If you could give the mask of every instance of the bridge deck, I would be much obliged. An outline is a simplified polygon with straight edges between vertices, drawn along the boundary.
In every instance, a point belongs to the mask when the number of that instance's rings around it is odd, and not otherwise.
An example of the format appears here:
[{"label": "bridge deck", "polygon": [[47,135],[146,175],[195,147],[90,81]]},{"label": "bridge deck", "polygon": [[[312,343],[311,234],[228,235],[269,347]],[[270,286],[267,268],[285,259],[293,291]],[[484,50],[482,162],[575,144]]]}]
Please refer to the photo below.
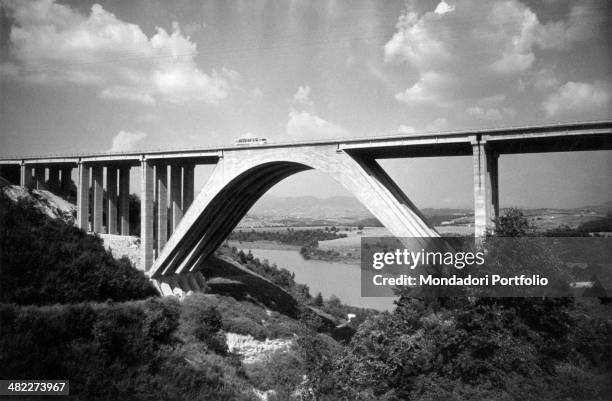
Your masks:
[{"label": "bridge deck", "polygon": [[376,158],[413,157],[466,155],[472,154],[471,143],[474,139],[485,140],[501,154],[593,150],[612,150],[612,121],[598,121],[566,124],[502,128],[496,129],[422,133],[362,138],[342,138],[327,140],[275,143],[246,147],[233,145],[203,148],[163,150],[148,150],[114,153],[79,153],[63,155],[0,156],[0,164],[8,165],[21,163],[32,164],[75,164],[79,162],[92,163],[96,162],[138,165],[143,159],[151,161],[164,159],[165,161],[190,159],[199,164],[213,164],[222,156],[224,151],[232,151],[329,145],[335,145],[339,149],[354,153],[367,153]]}]

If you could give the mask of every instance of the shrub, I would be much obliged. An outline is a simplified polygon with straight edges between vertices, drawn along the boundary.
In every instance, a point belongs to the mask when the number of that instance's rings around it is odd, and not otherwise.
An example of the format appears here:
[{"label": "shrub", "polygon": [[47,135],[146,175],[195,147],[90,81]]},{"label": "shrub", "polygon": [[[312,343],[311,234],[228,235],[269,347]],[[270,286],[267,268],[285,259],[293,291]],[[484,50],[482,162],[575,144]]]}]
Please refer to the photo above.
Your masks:
[{"label": "shrub", "polygon": [[33,204],[25,200],[15,204],[2,193],[0,197],[0,276],[0,302],[28,304],[78,303],[86,300],[101,302],[108,300],[120,301],[145,298],[157,294],[148,279],[125,258],[117,260],[103,247],[101,240],[63,221],[51,219],[34,208]]}]

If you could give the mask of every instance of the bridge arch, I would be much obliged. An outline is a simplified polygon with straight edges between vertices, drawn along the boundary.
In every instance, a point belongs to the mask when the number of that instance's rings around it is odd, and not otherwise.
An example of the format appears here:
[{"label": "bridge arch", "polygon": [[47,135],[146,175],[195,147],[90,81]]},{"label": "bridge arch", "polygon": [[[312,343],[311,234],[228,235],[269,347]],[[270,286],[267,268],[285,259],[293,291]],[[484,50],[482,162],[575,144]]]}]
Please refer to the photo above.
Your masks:
[{"label": "bridge arch", "polygon": [[153,278],[163,276],[198,271],[209,257],[229,234],[258,199],[277,183],[296,173],[312,169],[325,173],[342,185],[362,203],[397,237],[426,237],[437,236],[436,232],[427,222],[408,198],[373,159],[359,159],[339,150],[334,146],[323,148],[319,146],[315,149],[307,147],[279,149],[238,149],[225,152],[207,182],[190,207],[163,249],[148,274]]}]

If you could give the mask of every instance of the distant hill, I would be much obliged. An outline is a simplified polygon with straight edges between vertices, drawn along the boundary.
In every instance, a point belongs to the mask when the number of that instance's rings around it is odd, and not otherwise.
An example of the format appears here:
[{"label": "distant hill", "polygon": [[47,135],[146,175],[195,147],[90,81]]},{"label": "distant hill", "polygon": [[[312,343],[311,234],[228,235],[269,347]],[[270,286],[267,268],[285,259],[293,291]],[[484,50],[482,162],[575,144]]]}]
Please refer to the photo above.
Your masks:
[{"label": "distant hill", "polygon": [[326,198],[318,198],[313,196],[281,197],[266,196],[256,203],[248,214],[264,217],[284,217],[299,218],[322,219],[329,219],[345,217],[356,217],[361,218],[372,217],[369,212],[356,198],[345,196],[338,196]]}]

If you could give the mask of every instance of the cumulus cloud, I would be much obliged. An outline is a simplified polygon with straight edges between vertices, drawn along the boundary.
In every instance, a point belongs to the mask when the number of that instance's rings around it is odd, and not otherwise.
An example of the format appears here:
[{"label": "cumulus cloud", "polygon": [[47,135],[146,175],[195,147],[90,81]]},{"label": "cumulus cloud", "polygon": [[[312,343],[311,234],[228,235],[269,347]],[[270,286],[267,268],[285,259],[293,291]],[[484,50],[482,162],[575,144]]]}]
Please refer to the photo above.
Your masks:
[{"label": "cumulus cloud", "polygon": [[208,74],[200,70],[194,61],[198,49],[188,36],[183,35],[178,24],[174,23],[171,33],[160,27],[149,38],[138,25],[122,21],[96,3],[87,16],[65,5],[57,4],[53,0],[21,1],[6,0],[8,11],[15,23],[10,30],[10,60],[2,66],[3,72],[38,83],[67,83],[92,86],[98,90],[98,96],[105,99],[122,99],[145,103],[152,103],[160,100],[178,103],[194,100],[215,103],[227,97],[230,82],[240,77],[235,71],[224,69],[219,73],[214,71]]},{"label": "cumulus cloud", "polygon": [[482,120],[496,121],[504,118],[505,117],[512,117],[516,115],[516,111],[512,108],[507,107],[499,109],[500,108],[490,108],[477,106],[473,106],[466,109],[466,113],[472,117]]},{"label": "cumulus cloud", "polygon": [[300,86],[297,91],[294,95],[293,100],[293,104],[297,106],[311,106],[314,104],[313,103],[310,99],[310,94],[311,90],[310,86]]},{"label": "cumulus cloud", "polygon": [[137,144],[145,138],[146,138],[147,134],[143,132],[135,132],[121,131],[113,137],[111,147],[108,152],[123,152],[133,150],[135,149]]},{"label": "cumulus cloud", "polygon": [[348,135],[347,131],[342,127],[326,120],[313,113],[305,111],[290,111],[289,115],[289,119],[287,127],[287,133],[291,138],[304,140],[311,139],[313,140],[325,138],[334,138],[343,137]]},{"label": "cumulus cloud", "polygon": [[[442,106],[456,105],[466,99],[476,99],[493,95],[502,91],[508,91],[508,82],[517,82],[525,73],[534,69],[541,49],[566,50],[578,43],[589,39],[597,32],[602,21],[602,16],[594,16],[588,1],[572,6],[566,18],[542,22],[531,8],[517,0],[499,0],[483,2],[478,0],[459,0],[452,2],[441,1],[431,12],[416,12],[413,6],[400,16],[396,25],[396,32],[384,46],[385,62],[406,66],[409,70],[417,73],[417,78],[409,87],[397,93],[395,97],[398,101],[410,104],[434,104]],[[547,85],[552,79],[548,75],[541,85]],[[488,113],[483,114],[493,118],[495,113]]]},{"label": "cumulus cloud", "polygon": [[405,125],[400,125],[398,129],[398,132],[402,134],[412,134],[417,132],[417,131],[414,127]]},{"label": "cumulus cloud", "polygon": [[314,103],[310,98],[311,88],[308,86],[300,86],[294,96],[289,112],[287,128],[287,135],[293,140],[304,140],[329,139],[348,136],[348,131],[341,126],[328,121],[320,117],[312,111]]},{"label": "cumulus cloud", "polygon": [[434,13],[439,14],[446,14],[446,13],[454,11],[455,7],[450,5],[443,0],[442,0],[437,6],[435,10],[434,9]]},{"label": "cumulus cloud", "polygon": [[599,81],[593,84],[581,82],[572,82],[570,81],[560,87],[545,100],[542,105],[546,113],[547,117],[556,117],[562,114],[579,114],[590,113],[595,114],[602,111],[608,114],[609,112],[610,91],[608,87]]},{"label": "cumulus cloud", "polygon": [[448,130],[449,126],[448,122],[446,118],[440,117],[441,118],[437,118],[425,126],[425,131],[431,132],[438,131],[444,131]]}]

